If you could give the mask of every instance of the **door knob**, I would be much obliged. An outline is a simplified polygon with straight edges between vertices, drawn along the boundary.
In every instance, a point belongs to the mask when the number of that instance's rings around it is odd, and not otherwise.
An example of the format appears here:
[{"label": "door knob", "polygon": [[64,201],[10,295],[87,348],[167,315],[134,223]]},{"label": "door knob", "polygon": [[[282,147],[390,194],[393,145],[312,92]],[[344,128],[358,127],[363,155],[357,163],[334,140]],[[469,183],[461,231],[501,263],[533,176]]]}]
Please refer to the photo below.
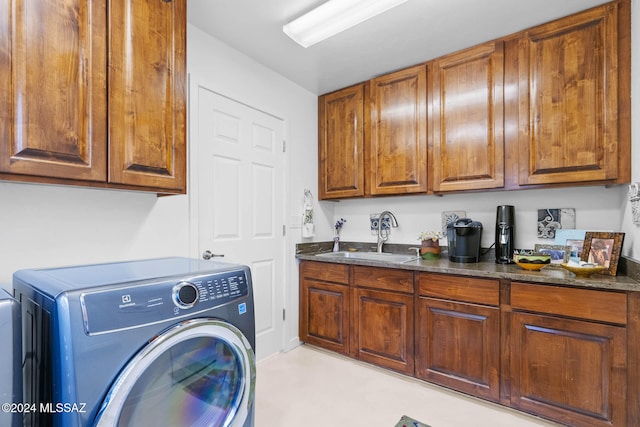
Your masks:
[{"label": "door knob", "polygon": [[224,257],[224,254],[215,254],[208,250],[205,250],[202,255],[203,259],[208,260],[214,257]]}]

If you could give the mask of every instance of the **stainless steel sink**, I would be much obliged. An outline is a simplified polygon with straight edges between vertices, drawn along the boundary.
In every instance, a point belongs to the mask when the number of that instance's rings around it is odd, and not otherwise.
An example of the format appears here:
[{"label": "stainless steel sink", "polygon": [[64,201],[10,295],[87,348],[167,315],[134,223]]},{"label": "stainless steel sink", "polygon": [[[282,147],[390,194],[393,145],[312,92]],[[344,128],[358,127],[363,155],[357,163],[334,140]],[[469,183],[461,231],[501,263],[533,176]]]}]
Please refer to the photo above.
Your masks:
[{"label": "stainless steel sink", "polygon": [[340,251],[338,252],[331,252],[319,254],[315,256],[326,258],[351,259],[357,259],[379,261],[393,263],[402,263],[418,259],[419,257],[414,255],[394,254],[388,253],[366,252],[356,252]]}]

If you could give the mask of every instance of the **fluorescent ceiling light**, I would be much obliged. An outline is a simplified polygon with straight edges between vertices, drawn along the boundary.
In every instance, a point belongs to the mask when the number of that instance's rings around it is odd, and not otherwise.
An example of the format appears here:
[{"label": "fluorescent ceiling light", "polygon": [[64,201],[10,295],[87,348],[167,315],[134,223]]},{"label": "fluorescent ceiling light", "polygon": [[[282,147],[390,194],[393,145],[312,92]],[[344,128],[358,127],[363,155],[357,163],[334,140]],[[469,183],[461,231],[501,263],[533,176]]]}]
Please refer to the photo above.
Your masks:
[{"label": "fluorescent ceiling light", "polygon": [[330,0],[325,3],[287,24],[283,26],[283,32],[299,44],[305,48],[317,43],[405,2],[408,0]]}]

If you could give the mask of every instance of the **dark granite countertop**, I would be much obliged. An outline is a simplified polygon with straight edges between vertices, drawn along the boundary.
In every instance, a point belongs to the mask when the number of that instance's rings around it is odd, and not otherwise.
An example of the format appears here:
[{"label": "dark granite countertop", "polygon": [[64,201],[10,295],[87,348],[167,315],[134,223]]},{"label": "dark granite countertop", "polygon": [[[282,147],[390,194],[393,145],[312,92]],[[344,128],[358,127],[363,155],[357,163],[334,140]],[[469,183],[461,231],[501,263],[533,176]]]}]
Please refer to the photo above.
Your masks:
[{"label": "dark granite countertop", "polygon": [[[459,275],[539,283],[623,291],[640,291],[640,282],[625,274],[614,276],[595,274],[588,278],[580,278],[558,266],[550,265],[539,271],[527,271],[514,264],[510,265],[497,264],[487,257],[476,263],[458,263],[449,261],[445,253],[440,260],[424,260],[420,258],[402,263],[394,263],[383,261],[346,258],[318,257],[317,254],[331,251],[332,242],[298,245],[296,257],[301,260],[307,260],[332,263],[359,265]],[[375,251],[375,244],[366,244],[351,242],[345,242],[341,244],[341,250],[364,251]],[[413,253],[410,249],[411,245],[385,245],[385,252],[408,254]]]}]

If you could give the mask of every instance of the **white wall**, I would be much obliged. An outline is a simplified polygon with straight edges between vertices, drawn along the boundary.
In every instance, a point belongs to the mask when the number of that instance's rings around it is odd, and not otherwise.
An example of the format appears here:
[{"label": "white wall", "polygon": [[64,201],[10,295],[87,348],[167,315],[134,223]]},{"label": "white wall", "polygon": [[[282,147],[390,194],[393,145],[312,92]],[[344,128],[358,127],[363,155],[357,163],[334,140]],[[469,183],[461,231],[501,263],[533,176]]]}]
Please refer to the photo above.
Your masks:
[{"label": "white wall", "polygon": [[[620,230],[620,207],[627,187],[619,186],[614,188],[590,187],[563,189],[504,191],[448,195],[442,196],[407,196],[333,202],[319,202],[333,211],[336,220],[341,217],[347,220],[341,231],[341,239],[347,241],[363,241],[376,242],[376,236],[371,235],[369,227],[369,214],[390,210],[397,218],[399,227],[392,230],[388,243],[419,244],[417,237],[422,230],[441,230],[441,211],[465,211],[468,217],[481,222],[483,226],[482,247],[490,247],[494,240],[496,207],[503,204],[514,205],[516,212],[516,248],[533,248],[536,243],[553,244],[549,239],[537,239],[537,210],[547,208],[576,208],[576,227],[580,229],[597,230]],[[330,238],[331,234],[325,234],[325,238]]]},{"label": "white wall", "polygon": [[186,256],[188,252],[188,205],[186,195],[159,197],[154,194],[110,190],[0,182],[0,285],[11,292],[11,277],[14,271],[24,268],[70,265],[169,256]]}]

